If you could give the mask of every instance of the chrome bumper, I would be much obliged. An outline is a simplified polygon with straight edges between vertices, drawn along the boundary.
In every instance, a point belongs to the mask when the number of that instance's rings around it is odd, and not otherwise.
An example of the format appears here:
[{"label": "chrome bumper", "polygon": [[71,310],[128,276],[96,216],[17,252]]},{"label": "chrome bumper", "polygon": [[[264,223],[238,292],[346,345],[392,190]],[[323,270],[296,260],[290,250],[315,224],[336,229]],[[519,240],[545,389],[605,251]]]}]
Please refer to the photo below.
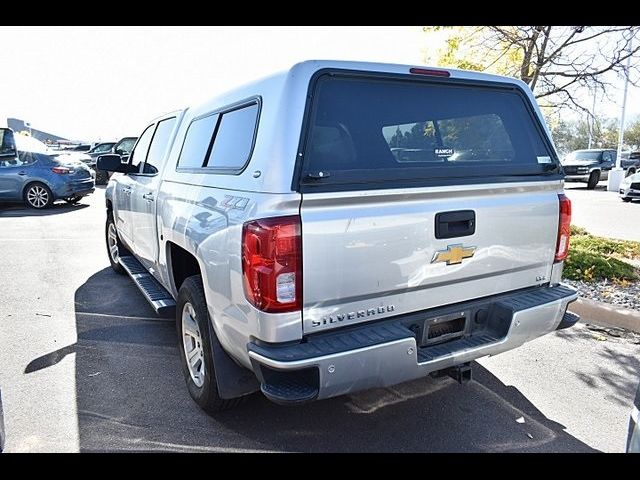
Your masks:
[{"label": "chrome bumper", "polygon": [[566,180],[564,181],[575,182],[588,182],[590,174],[575,174],[571,175],[565,175],[564,179]]},{"label": "chrome bumper", "polygon": [[489,355],[494,355],[517,347],[527,342],[552,331],[559,327],[569,303],[577,299],[577,291],[563,285],[564,296],[553,301],[517,311],[512,315],[507,333],[500,339],[484,343],[480,340],[469,341],[458,349],[440,354],[423,354],[424,349],[418,347],[415,336],[411,336],[369,346],[310,358],[285,360],[271,358],[263,352],[249,350],[249,355],[256,371],[263,365],[277,372],[292,372],[318,368],[318,391],[313,399],[323,399],[376,387],[388,386],[423,377],[432,372],[461,364]]}]

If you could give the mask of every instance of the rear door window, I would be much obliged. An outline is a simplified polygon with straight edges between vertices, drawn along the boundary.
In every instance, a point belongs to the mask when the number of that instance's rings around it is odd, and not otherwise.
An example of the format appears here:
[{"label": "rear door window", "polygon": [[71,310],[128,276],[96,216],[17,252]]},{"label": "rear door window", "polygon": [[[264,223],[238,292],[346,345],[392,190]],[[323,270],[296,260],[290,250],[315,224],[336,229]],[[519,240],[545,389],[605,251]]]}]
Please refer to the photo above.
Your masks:
[{"label": "rear door window", "polygon": [[514,89],[466,84],[324,75],[318,78],[305,148],[302,183],[317,187],[321,185],[383,183],[412,186],[434,179],[534,175],[557,173],[557,160],[521,94]]}]

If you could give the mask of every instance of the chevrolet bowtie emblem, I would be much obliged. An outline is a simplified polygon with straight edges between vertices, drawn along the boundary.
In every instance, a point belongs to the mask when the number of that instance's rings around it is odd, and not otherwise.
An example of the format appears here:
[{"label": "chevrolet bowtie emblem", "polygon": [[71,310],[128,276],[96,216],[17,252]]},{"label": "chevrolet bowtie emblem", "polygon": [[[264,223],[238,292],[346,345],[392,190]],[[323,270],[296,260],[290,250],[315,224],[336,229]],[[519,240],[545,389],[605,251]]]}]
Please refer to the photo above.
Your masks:
[{"label": "chevrolet bowtie emblem", "polygon": [[444,262],[448,265],[461,264],[463,259],[473,257],[476,247],[473,246],[469,247],[465,247],[461,244],[456,244],[447,246],[447,250],[436,251],[431,262],[432,263]]}]

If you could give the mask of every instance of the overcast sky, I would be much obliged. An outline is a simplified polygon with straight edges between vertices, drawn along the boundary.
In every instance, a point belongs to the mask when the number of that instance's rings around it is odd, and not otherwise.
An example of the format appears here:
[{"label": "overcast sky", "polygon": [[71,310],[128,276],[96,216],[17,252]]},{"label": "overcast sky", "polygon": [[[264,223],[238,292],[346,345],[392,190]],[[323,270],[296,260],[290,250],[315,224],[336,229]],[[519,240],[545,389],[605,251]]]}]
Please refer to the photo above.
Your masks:
[{"label": "overcast sky", "polygon": [[[298,61],[309,59],[345,59],[420,64],[426,40],[419,27],[1,27],[0,32],[3,72],[0,82],[0,124],[4,125],[7,117],[23,118],[35,128],[73,139],[108,140],[139,133],[149,120],[168,111],[188,106],[226,89],[287,67]],[[640,113],[638,89],[633,88],[628,104],[631,116]],[[601,106],[607,115],[617,116],[619,107],[610,104]],[[613,97],[620,102],[621,92]]]}]

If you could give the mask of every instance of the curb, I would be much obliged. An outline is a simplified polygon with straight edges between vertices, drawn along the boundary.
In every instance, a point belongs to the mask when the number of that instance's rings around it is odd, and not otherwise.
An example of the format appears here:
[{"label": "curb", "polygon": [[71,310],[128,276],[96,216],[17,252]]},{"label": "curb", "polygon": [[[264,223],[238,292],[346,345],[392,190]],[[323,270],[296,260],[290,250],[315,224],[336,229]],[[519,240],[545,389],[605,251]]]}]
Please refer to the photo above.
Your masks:
[{"label": "curb", "polygon": [[581,323],[596,323],[603,326],[616,327],[624,328],[640,334],[640,312],[632,310],[617,307],[613,305],[584,298],[577,298],[579,299],[569,305],[569,310],[581,316]]}]

